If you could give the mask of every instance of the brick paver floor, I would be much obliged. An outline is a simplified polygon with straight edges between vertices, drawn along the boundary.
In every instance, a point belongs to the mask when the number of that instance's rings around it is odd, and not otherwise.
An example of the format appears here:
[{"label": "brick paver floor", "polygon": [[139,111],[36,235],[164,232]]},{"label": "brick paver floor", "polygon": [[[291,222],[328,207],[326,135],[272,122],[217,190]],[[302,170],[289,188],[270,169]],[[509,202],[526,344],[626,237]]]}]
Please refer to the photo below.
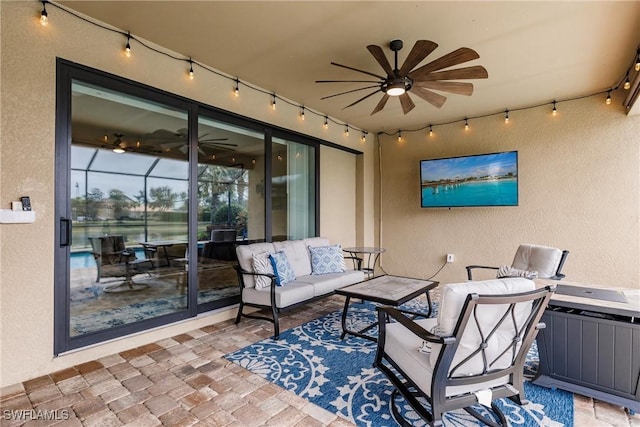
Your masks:
[{"label": "brick paver floor", "polygon": [[[272,334],[272,324],[261,320],[243,319],[239,326],[227,321],[116,354],[4,388],[0,392],[1,426],[141,426],[310,426],[353,426],[349,422],[311,403],[224,359],[223,355],[268,337]],[[594,427],[604,426],[640,427],[640,415],[629,415],[623,408],[575,395],[575,426]],[[281,317],[281,328],[284,330],[343,307],[343,297],[334,296],[285,313]],[[23,420],[14,419],[16,414],[22,414]],[[56,420],[41,419],[53,416],[60,418]]]}]

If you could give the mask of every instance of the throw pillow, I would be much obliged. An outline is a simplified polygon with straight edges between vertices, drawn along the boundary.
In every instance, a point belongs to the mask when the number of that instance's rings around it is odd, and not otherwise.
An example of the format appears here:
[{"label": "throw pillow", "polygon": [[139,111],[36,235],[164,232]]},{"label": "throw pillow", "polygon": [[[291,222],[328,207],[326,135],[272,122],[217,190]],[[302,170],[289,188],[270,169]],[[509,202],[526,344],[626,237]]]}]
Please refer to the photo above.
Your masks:
[{"label": "throw pillow", "polygon": [[269,256],[276,278],[276,284],[279,286],[284,286],[289,282],[295,280],[295,274],[288,260],[284,251],[280,251],[269,255]]},{"label": "throw pillow", "polygon": [[334,273],[341,273],[346,271],[346,267],[341,247],[338,243],[338,245],[314,247],[309,246],[309,250],[311,261],[312,271],[312,275],[320,275]]},{"label": "throw pillow", "polygon": [[[269,274],[273,275],[274,271],[270,260],[268,252],[263,252],[259,253],[255,253],[252,255],[253,263],[253,269],[255,273],[265,274]],[[271,278],[266,276],[254,276],[256,289],[261,289],[270,287],[271,283]]]},{"label": "throw pillow", "polygon": [[497,274],[497,278],[516,277],[523,277],[529,279],[534,279],[538,277],[538,271],[531,271],[518,269],[511,266],[505,265],[500,266]]}]

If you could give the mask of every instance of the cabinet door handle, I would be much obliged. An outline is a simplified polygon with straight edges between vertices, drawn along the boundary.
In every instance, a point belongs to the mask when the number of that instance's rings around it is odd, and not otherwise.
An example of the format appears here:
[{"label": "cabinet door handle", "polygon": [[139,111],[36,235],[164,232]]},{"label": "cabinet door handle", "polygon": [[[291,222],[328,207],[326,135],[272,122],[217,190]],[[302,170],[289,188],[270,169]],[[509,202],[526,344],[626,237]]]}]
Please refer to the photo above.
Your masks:
[{"label": "cabinet door handle", "polygon": [[65,247],[71,245],[71,235],[72,223],[71,219],[60,217],[60,247]]}]

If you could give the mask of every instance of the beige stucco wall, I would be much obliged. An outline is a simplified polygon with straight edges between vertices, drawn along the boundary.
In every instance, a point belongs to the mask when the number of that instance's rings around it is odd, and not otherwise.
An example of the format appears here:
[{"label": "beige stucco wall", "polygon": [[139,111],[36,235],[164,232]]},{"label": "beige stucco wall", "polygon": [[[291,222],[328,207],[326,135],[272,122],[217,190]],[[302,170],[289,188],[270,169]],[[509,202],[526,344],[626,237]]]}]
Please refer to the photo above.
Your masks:
[{"label": "beige stucco wall", "polygon": [[[403,132],[403,142],[392,136],[380,136],[382,159],[381,214],[382,218],[381,243],[389,251],[381,259],[386,272],[428,278],[440,268],[447,253],[455,253],[455,262],[446,266],[435,278],[443,283],[467,280],[464,266],[472,264],[491,265],[510,264],[518,244],[525,242],[554,246],[571,251],[564,268],[568,280],[614,287],[640,287],[639,216],[640,116],[626,116],[621,105],[623,94],[616,93],[612,105],[605,105],[603,96],[560,103],[557,117],[551,117],[549,106],[510,113],[510,123],[505,124],[503,114],[470,121],[470,130],[464,132],[462,122],[434,128],[435,136],[429,137],[425,131],[417,133]],[[423,159],[504,151],[517,150],[519,159],[519,207],[420,209],[419,160]]]},{"label": "beige stucco wall", "polygon": [[320,190],[320,204],[335,207],[331,209],[323,209],[321,213],[321,224],[332,224],[331,229],[325,230],[321,227],[320,234],[329,238],[332,243],[340,243],[344,247],[356,245],[356,224],[351,221],[356,218],[356,166],[357,156],[346,152],[327,147],[322,147],[320,153],[321,170],[328,172],[323,175],[323,184]]},{"label": "beige stucco wall", "polygon": [[[239,114],[363,151],[355,176],[358,181],[347,185],[359,187],[357,206],[340,218],[328,213],[341,209],[335,198],[326,198],[321,207],[321,231],[332,237],[343,236],[345,229],[360,227],[359,242],[352,234],[344,244],[372,244],[374,238],[373,189],[362,181],[373,182],[373,135],[363,142],[356,131],[345,137],[342,126],[323,127],[324,118],[308,113],[305,121],[298,118],[298,109],[280,102],[275,112],[270,106],[271,97],[243,87],[239,98],[232,95],[233,83],[197,68],[194,81],[187,79],[185,64],[141,48],[136,49],[130,59],[122,53],[123,37],[83,22],[52,7],[48,9],[50,23],[48,27],[39,26],[40,3],[1,1],[1,52],[0,203],[6,209],[10,202],[23,195],[30,195],[38,219],[32,224],[0,224],[0,387],[187,331],[231,317],[235,310],[216,313],[53,358],[54,219],[55,75],[56,56],[127,78]],[[336,183],[325,169],[331,166],[323,162],[321,189]]]}]

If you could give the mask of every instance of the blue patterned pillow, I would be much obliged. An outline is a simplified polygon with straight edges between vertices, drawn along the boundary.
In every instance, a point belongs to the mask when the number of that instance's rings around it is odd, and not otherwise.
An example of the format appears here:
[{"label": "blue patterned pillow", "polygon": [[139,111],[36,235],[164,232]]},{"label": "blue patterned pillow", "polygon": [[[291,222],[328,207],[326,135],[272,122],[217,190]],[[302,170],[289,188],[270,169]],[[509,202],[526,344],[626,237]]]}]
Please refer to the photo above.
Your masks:
[{"label": "blue patterned pillow", "polygon": [[282,250],[278,252],[274,253],[269,256],[276,278],[276,284],[279,286],[283,286],[287,283],[291,281],[295,280],[295,274],[285,254]]},{"label": "blue patterned pillow", "polygon": [[334,246],[308,247],[311,256],[312,275],[318,275],[334,273],[341,273],[347,270],[346,269],[343,253],[340,245],[332,245]]}]

